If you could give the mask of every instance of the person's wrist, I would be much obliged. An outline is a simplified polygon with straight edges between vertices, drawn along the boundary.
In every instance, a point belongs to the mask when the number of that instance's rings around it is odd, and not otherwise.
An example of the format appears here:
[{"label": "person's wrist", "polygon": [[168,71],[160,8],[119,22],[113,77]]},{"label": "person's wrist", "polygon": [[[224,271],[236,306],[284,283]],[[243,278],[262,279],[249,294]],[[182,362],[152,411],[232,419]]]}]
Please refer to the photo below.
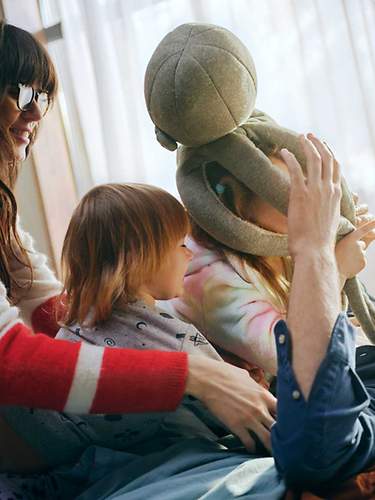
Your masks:
[{"label": "person's wrist", "polygon": [[[295,269],[300,268],[307,268],[314,269],[314,274],[329,274],[334,280],[336,275],[336,281],[340,291],[346,280],[346,278],[342,278],[339,272],[335,252],[334,246],[328,246],[319,249],[309,248],[295,256],[293,260]],[[344,280],[342,284],[342,279]]]},{"label": "person's wrist", "polygon": [[306,246],[306,247],[299,251],[294,252],[292,257],[295,264],[303,262],[325,262],[334,265],[337,269],[337,263],[335,254],[335,250],[333,245],[328,245],[318,248],[310,247]]},{"label": "person's wrist", "polygon": [[[202,384],[205,378],[201,376],[204,370],[204,366],[202,362],[201,356],[188,355],[188,376],[186,381],[185,392],[187,394],[195,397],[199,399],[201,395],[202,391]],[[211,361],[206,359],[205,362]]]}]

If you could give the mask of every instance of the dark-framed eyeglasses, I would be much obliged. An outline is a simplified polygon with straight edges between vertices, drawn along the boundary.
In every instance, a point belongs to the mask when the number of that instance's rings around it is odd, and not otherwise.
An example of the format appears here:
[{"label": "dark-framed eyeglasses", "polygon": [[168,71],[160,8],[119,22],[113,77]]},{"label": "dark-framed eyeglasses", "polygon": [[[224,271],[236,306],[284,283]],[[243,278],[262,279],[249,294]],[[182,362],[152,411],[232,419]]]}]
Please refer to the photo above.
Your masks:
[{"label": "dark-framed eyeglasses", "polygon": [[31,109],[33,101],[37,103],[41,113],[43,117],[48,110],[49,104],[50,104],[49,97],[47,92],[43,92],[38,91],[29,85],[19,83],[15,85],[15,93],[17,93],[17,105],[20,111],[26,111]]}]

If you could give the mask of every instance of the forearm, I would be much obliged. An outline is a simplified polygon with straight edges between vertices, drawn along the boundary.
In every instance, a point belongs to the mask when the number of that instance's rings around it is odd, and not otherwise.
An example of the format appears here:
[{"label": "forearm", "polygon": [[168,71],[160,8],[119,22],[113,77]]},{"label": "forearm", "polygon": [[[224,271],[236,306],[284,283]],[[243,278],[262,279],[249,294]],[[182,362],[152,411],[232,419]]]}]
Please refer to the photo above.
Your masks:
[{"label": "forearm", "polygon": [[177,407],[183,396],[187,375],[187,357],[185,353],[173,353],[153,351],[141,351],[105,348],[59,340],[53,340],[43,335],[33,335],[27,327],[21,323],[17,323],[4,334],[0,341],[0,404],[27,406],[79,413],[118,413],[156,411],[170,411]]},{"label": "forearm", "polygon": [[332,330],[340,310],[340,290],[339,279],[335,257],[332,250],[307,253],[296,258],[295,263],[287,320],[288,327],[292,337],[292,364],[295,375],[305,399],[308,398],[312,385],[319,367],[326,353]]},{"label": "forearm", "polygon": [[8,301],[5,287],[0,282],[0,404],[26,406],[78,413],[118,413],[175,410],[184,395],[188,369],[187,354],[178,352],[141,351],[126,349],[115,349],[51,339],[44,335],[35,335],[18,317],[18,308],[10,305]]}]

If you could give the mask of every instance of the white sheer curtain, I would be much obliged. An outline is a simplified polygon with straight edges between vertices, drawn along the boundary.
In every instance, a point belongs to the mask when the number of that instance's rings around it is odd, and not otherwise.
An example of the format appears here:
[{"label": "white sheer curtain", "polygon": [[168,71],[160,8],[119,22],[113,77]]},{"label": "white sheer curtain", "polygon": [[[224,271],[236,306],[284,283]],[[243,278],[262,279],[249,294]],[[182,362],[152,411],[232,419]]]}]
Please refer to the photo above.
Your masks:
[{"label": "white sheer curtain", "polygon": [[[285,126],[303,132],[312,131],[326,139],[340,160],[350,185],[375,211],[375,2],[370,0],[39,0],[45,26],[62,21],[63,39],[50,45],[62,80],[62,104],[79,190],[83,192],[94,183],[113,181],[141,181],[156,184],[174,192],[175,156],[159,146],[154,137],[153,126],[147,114],[143,94],[143,78],[147,63],[157,44],[166,33],[181,23],[195,21],[219,24],[235,32],[249,48],[255,61],[259,80],[257,106],[268,113]],[[375,253],[373,249],[363,279],[375,293]]]}]

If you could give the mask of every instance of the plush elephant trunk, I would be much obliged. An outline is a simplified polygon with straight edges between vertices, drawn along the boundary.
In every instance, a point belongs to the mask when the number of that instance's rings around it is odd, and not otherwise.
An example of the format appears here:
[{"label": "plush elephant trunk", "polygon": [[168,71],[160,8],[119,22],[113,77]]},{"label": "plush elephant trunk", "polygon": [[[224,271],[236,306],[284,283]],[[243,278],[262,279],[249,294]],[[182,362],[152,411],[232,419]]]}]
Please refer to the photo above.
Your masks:
[{"label": "plush elephant trunk", "polygon": [[[145,78],[145,95],[148,111],[154,123],[158,141],[169,150],[175,150],[179,142],[177,158],[177,185],[181,198],[190,214],[197,224],[216,240],[229,247],[250,254],[264,256],[288,256],[287,236],[268,231],[238,217],[225,206],[210,184],[207,171],[217,165],[222,167],[252,191],[283,213],[287,213],[289,186],[289,178],[272,164],[269,158],[275,151],[286,148],[293,152],[304,169],[305,159],[300,148],[296,133],[278,125],[265,113],[254,109],[257,89],[257,81],[255,67],[249,51],[235,35],[224,28],[207,24],[191,23],[180,26],[167,35],[158,45],[148,65]],[[344,289],[352,309],[369,339],[375,342],[375,308],[357,277],[347,281]],[[341,217],[338,232],[338,239],[354,229],[354,202],[344,179],[342,185]]]}]

